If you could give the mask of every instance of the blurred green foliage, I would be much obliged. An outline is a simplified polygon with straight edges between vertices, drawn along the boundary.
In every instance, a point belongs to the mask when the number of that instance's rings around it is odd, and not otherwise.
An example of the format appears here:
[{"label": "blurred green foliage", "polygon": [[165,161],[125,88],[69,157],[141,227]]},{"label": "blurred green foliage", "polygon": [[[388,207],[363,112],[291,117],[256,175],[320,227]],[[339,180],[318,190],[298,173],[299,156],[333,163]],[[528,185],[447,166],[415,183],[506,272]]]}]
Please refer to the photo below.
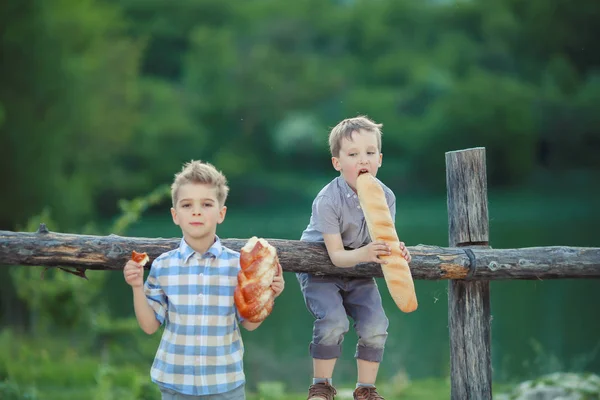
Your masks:
[{"label": "blurred green foliage", "polygon": [[[394,189],[409,184],[416,190],[434,190],[443,187],[443,152],[468,147],[487,147],[490,185],[512,185],[531,181],[539,170],[574,169],[598,170],[600,137],[597,107],[600,97],[600,47],[594,39],[600,32],[600,2],[583,0],[572,6],[565,0],[534,1],[508,0],[474,1],[426,1],[394,0],[370,1],[188,0],[184,1],[92,0],[45,3],[32,0],[6,0],[0,7],[0,25],[4,26],[0,72],[0,179],[6,189],[0,216],[0,228],[13,229],[48,205],[63,228],[74,228],[93,218],[114,216],[118,199],[134,197],[169,181],[185,160],[208,159],[224,171],[232,183],[232,202],[276,202],[279,186],[271,182],[274,170],[291,181],[305,175],[328,173],[327,129],[343,118],[365,113],[384,124],[384,167],[380,174]],[[247,195],[249,175],[257,178],[260,196]],[[287,191],[290,199],[305,195],[296,185]]]},{"label": "blurred green foliage", "polygon": [[[60,337],[32,339],[25,340],[9,330],[0,331],[0,398],[4,400],[77,400],[82,399],[113,400],[160,400],[160,394],[157,386],[151,382],[147,376],[149,367],[146,362],[120,360],[118,354],[123,352],[132,353],[131,349],[119,346],[106,353],[103,358],[75,351],[69,341]],[[400,374],[379,385],[389,400],[408,398],[416,400],[423,400],[447,398],[451,389],[449,379],[431,379],[412,381]],[[257,383],[256,388],[247,387],[247,400],[301,400],[306,398],[306,394],[301,391],[291,391],[286,383],[278,381],[265,381]],[[338,390],[345,395],[338,398],[351,398],[352,386],[337,383]],[[506,385],[498,385],[495,390],[504,389]],[[142,334],[132,334],[139,340]]]},{"label": "blurred green foliage", "polygon": [[[446,244],[444,152],[485,145],[490,193],[490,227],[493,246],[572,245],[597,246],[598,209],[594,202],[600,168],[600,44],[600,3],[596,0],[443,0],[328,0],[180,0],[172,3],[159,0],[5,0],[0,3],[0,180],[3,189],[0,229],[35,231],[41,221],[54,231],[96,234],[179,235],[169,218],[157,218],[156,210],[166,213],[170,204],[169,185],[175,172],[189,159],[206,159],[224,171],[230,181],[228,223],[220,227],[222,237],[262,236],[295,239],[306,225],[313,195],[333,176],[327,145],[328,129],[344,118],[364,113],[383,124],[384,164],[378,175],[398,194],[399,232],[411,232],[411,243]],[[53,268],[40,280],[39,268],[0,268],[0,320],[33,334],[31,339],[10,333],[0,333],[0,397],[38,399],[37,385],[63,399],[65,387],[78,384],[71,398],[156,398],[155,386],[148,383],[147,370],[158,340],[143,336],[124,301],[130,301],[120,275],[89,271],[89,282]],[[562,282],[532,292],[530,282],[513,282],[495,286],[495,374],[506,381],[562,368],[598,370],[596,320],[585,296],[597,293],[594,286]],[[442,376],[447,370],[444,291],[438,282],[417,282],[425,292],[424,313],[406,322],[391,318],[404,331],[389,344],[397,356],[381,372],[390,393],[421,398],[447,398],[448,383],[442,379],[409,386],[398,371],[410,360],[410,374]],[[248,336],[250,383],[273,380],[256,387],[257,397],[298,383],[310,368],[289,361],[306,358],[304,346],[311,324],[298,292],[291,289],[280,300],[299,320],[287,330],[265,326],[265,336]],[[432,344],[415,355],[409,340],[421,339],[427,330]],[[351,360],[336,369],[344,379],[355,374]],[[64,336],[68,342],[36,343],[44,335]],[[271,320],[285,327],[290,317],[276,312]],[[555,332],[547,328],[554,317],[564,322]],[[276,330],[284,339],[274,342],[268,333]],[[274,359],[285,351],[285,369]],[[558,312],[543,313],[549,303]],[[286,218],[272,218],[275,208]],[[136,223],[145,212],[146,226]]]}]

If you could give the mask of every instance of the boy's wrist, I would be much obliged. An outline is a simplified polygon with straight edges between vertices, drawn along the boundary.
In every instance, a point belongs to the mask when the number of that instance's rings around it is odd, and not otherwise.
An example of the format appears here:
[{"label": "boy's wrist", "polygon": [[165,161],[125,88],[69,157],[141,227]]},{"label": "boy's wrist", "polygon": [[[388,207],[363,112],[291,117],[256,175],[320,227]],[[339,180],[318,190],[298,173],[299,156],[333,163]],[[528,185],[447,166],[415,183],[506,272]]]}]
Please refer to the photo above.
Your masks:
[{"label": "boy's wrist", "polygon": [[364,246],[357,249],[355,250],[358,252],[357,263],[364,263],[369,261],[367,257],[367,250],[366,246]]}]

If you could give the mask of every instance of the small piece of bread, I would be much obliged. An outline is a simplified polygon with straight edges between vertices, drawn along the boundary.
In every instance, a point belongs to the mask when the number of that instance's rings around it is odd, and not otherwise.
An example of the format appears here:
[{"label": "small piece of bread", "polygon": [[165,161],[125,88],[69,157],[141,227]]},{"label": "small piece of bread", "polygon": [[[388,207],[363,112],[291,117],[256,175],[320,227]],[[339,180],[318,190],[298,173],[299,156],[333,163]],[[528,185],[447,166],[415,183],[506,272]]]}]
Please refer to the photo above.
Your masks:
[{"label": "small piece of bread", "polygon": [[268,243],[265,239],[253,237],[244,245],[240,252],[240,263],[241,269],[238,274],[238,284],[234,293],[234,300],[241,317],[249,321],[254,323],[263,321],[271,312],[274,304],[274,291],[270,288],[274,278],[280,271],[280,267],[276,249]]},{"label": "small piece of bread", "polygon": [[380,265],[389,291],[397,306],[404,312],[408,313],[417,309],[418,305],[412,277],[408,263],[401,253],[398,236],[380,183],[370,173],[365,173],[358,176],[356,186],[360,204],[362,208],[370,235],[372,241],[384,241],[391,247],[391,255],[379,257],[388,263]]},{"label": "small piece of bread", "polygon": [[141,266],[145,266],[146,264],[149,260],[147,253],[139,253],[134,250],[133,249],[131,259],[136,262],[140,264]]}]

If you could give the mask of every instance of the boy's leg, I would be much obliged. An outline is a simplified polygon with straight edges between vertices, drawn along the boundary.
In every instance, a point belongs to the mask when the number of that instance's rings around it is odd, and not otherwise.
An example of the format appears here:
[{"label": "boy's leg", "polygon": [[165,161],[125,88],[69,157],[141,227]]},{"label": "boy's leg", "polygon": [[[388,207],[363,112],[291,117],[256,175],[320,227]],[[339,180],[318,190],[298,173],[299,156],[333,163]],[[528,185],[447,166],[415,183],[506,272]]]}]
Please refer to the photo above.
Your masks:
[{"label": "boy's leg", "polygon": [[313,383],[309,390],[309,399],[332,399],[335,394],[335,389],[331,386],[332,376],[336,361],[341,353],[341,347],[345,334],[349,329],[349,323],[340,292],[340,280],[333,277],[317,277],[302,272],[297,275],[307,308],[314,317],[313,337],[309,348],[310,354],[313,359]]},{"label": "boy's leg", "polygon": [[349,330],[349,323],[340,292],[339,280],[334,277],[329,277],[313,276],[309,274],[299,273],[298,278],[306,306],[315,319],[313,330],[313,337],[309,348],[310,354],[314,359],[329,360],[336,359],[340,356],[345,333]]},{"label": "boy's leg", "polygon": [[348,313],[354,320],[354,326],[359,337],[356,354],[358,374],[358,384],[365,386],[374,386],[377,377],[379,365],[382,359],[389,323],[383,308],[380,294],[374,279],[357,279],[352,281],[350,289],[345,297],[345,302]]},{"label": "boy's leg", "polygon": [[313,373],[314,377],[317,381],[320,380],[327,380],[331,385],[332,377],[337,358],[329,359],[321,359],[313,358]]},{"label": "boy's leg", "polygon": [[365,386],[370,385],[375,386],[377,376],[380,363],[363,360],[357,358],[357,369],[358,373],[357,378],[357,385],[361,386]]}]

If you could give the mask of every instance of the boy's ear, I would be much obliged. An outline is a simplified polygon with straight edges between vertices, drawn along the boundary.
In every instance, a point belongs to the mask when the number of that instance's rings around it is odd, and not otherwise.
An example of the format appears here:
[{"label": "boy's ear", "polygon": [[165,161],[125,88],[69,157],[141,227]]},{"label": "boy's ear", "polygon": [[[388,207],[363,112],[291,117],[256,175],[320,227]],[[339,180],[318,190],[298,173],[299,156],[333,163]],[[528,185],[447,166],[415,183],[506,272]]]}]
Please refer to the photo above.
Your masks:
[{"label": "boy's ear", "polygon": [[176,210],[172,207],[171,210],[170,208],[171,214],[174,224],[179,225],[178,220],[178,218]]},{"label": "boy's ear", "polygon": [[219,212],[218,224],[222,223],[224,221],[227,209],[226,205],[225,207],[224,205]]},{"label": "boy's ear", "polygon": [[332,157],[332,164],[334,168],[336,171],[340,171],[341,170],[341,166],[338,158],[336,157]]},{"label": "boy's ear", "polygon": [[384,154],[380,153],[379,166],[380,168],[382,164],[382,159],[383,155]]}]

